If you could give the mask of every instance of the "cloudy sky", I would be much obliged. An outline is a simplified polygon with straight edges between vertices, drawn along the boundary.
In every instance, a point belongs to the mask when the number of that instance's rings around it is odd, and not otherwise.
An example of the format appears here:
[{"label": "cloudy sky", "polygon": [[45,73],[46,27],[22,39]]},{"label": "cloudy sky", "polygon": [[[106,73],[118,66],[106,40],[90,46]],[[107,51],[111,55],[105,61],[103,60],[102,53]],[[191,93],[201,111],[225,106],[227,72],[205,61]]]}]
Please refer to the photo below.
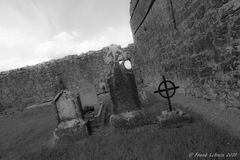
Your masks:
[{"label": "cloudy sky", "polygon": [[131,30],[129,24],[129,8],[130,0],[0,0],[0,71],[2,71],[35,64],[52,59],[60,58],[70,54],[78,54],[92,50],[97,50],[114,43],[122,45],[124,47],[133,42]]}]

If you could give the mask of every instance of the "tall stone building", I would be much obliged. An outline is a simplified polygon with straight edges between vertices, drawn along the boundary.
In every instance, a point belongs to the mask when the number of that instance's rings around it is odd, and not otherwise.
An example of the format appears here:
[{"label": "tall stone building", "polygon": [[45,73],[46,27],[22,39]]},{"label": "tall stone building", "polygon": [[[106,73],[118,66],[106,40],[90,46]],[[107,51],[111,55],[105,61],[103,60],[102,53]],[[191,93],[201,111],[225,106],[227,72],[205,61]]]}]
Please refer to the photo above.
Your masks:
[{"label": "tall stone building", "polygon": [[138,52],[134,58],[134,62],[140,67],[143,77],[144,83],[150,86],[157,86],[161,80],[161,76],[164,75],[175,82],[182,88],[181,92],[188,95],[192,95],[199,98],[204,98],[210,100],[216,100],[228,107],[236,107],[240,108],[240,20],[240,0],[131,0],[130,11],[131,19],[130,21],[135,44]]}]

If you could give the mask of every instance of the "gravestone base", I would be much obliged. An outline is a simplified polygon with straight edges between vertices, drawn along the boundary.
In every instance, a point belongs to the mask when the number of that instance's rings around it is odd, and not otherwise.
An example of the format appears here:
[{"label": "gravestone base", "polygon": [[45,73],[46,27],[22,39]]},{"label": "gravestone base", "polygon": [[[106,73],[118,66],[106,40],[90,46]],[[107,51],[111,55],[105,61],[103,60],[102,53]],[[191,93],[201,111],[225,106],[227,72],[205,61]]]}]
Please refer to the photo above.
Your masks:
[{"label": "gravestone base", "polygon": [[157,121],[156,117],[151,114],[147,113],[142,110],[136,110],[134,111],[126,112],[116,115],[111,115],[110,118],[110,126],[114,128],[115,129],[130,129],[135,128],[140,126],[152,124],[157,122]]},{"label": "gravestone base", "polygon": [[87,125],[87,123],[81,119],[73,119],[71,120],[62,122],[58,124],[57,129],[56,127],[53,133],[55,140],[65,140],[76,141],[89,135]]},{"label": "gravestone base", "polygon": [[158,122],[160,127],[165,127],[178,124],[183,123],[192,123],[193,119],[193,117],[188,114],[185,113],[179,109],[175,109],[177,110],[170,111],[166,110],[161,112],[163,113],[159,116],[157,116]]}]

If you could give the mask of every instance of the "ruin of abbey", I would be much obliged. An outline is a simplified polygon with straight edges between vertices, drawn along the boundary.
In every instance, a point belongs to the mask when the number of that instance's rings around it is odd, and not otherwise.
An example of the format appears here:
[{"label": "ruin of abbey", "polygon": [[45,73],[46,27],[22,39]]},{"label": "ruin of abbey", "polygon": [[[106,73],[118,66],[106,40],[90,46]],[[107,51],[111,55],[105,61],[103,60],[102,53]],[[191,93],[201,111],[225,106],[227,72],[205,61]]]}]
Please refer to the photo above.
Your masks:
[{"label": "ruin of abbey", "polygon": [[[147,1],[139,0],[132,0],[130,7],[130,23],[134,39],[134,45],[130,45],[124,50],[133,55],[132,58],[133,69],[137,68],[135,74],[136,79],[141,76],[145,85],[156,87],[161,80],[163,74],[180,86],[179,92],[208,100],[216,100],[228,107],[240,107],[240,64],[239,55],[240,21],[239,17],[240,7],[240,2],[237,0],[222,0],[218,1],[214,0],[151,0]],[[104,63],[105,48],[99,51],[89,52],[80,56],[74,55],[33,66],[13,70],[0,73],[0,109],[26,107],[38,103],[49,101],[62,89],[77,90],[83,85],[88,84],[95,86],[97,92],[99,82],[106,76],[109,71],[109,66]]]}]

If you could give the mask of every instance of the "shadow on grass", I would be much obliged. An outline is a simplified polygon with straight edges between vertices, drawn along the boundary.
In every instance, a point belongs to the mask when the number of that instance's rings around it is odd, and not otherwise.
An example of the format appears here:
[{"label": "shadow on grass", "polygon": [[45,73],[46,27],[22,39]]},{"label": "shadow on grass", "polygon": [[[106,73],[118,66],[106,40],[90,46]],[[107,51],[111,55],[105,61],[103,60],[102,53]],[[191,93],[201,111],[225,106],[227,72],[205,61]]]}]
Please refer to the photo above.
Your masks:
[{"label": "shadow on grass", "polygon": [[[80,140],[80,141],[72,139],[63,141],[51,148],[44,148],[40,151],[37,152],[27,153],[19,159],[24,160],[175,160],[198,159],[195,157],[189,157],[189,154],[203,153],[201,154],[210,153],[226,154],[229,153],[239,153],[240,145],[240,140],[231,136],[231,135],[224,131],[205,121],[198,115],[185,110],[187,112],[193,115],[194,119],[194,122],[190,124],[184,124],[177,128],[161,128],[156,124],[139,127],[134,129],[113,131],[107,126],[97,130],[93,135]],[[156,96],[150,95],[151,102],[150,102],[144,106],[144,110],[155,115],[160,114],[162,110],[166,110],[168,108],[167,101],[157,98]],[[230,159],[232,158],[219,158],[215,157],[213,158],[208,157],[199,159]],[[184,109],[179,106],[173,103],[173,107]],[[239,155],[233,159],[240,159]]]},{"label": "shadow on grass", "polygon": [[[86,160],[156,160],[176,160],[195,159],[189,157],[189,154],[194,153],[217,153],[221,154],[234,153],[238,153],[240,146],[240,140],[231,136],[226,132],[206,122],[199,116],[192,113],[194,116],[194,123],[188,124],[183,124],[183,126],[179,128],[161,128],[156,124],[139,127],[134,129],[113,131],[107,127],[102,128],[93,135],[79,141],[66,141],[50,149],[42,149],[42,151],[38,153],[27,154],[21,159],[52,160],[73,160],[77,159]],[[165,104],[160,101],[147,109],[150,112],[159,113],[166,107]],[[231,159],[229,158],[212,158],[209,157],[200,159]],[[239,159],[239,155],[234,158]]]}]

